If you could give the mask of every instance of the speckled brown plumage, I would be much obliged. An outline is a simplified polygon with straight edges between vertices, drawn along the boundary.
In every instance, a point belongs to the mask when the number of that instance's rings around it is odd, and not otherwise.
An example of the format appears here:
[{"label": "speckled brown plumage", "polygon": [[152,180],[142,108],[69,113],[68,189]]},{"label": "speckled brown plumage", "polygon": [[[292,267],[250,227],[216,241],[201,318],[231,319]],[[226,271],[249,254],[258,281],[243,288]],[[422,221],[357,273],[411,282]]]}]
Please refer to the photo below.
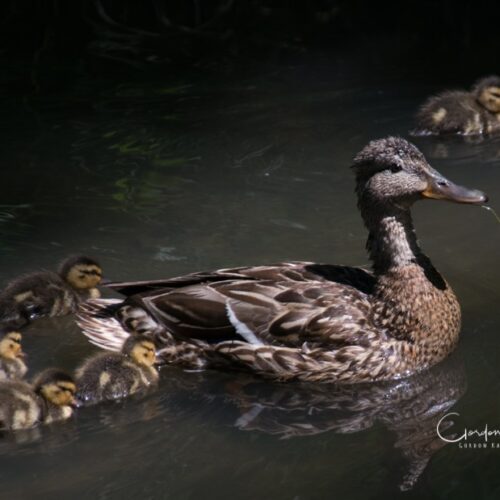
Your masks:
[{"label": "speckled brown plumage", "polygon": [[416,134],[450,134],[473,135],[496,133],[500,132],[500,77],[493,76],[479,80],[470,91],[447,91],[430,98],[422,105],[417,114],[416,119],[417,127]]},{"label": "speckled brown plumage", "polygon": [[127,296],[126,301],[91,301],[83,306],[79,321],[86,335],[96,344],[108,349],[118,350],[128,335],[140,333],[153,336],[159,348],[158,357],[166,362],[199,368],[210,366],[243,368],[280,380],[294,379],[330,382],[362,382],[403,377],[441,361],[452,351],[456,344],[460,328],[460,308],[454,293],[418,245],[410,214],[410,206],[421,198],[436,198],[471,204],[485,203],[486,197],[483,193],[454,185],[429,166],[420,151],[401,138],[388,138],[369,143],[354,159],[359,208],[369,233],[367,248],[373,264],[373,272],[358,268],[295,262],[266,266],[228,269],[151,282],[116,283],[111,287]]}]

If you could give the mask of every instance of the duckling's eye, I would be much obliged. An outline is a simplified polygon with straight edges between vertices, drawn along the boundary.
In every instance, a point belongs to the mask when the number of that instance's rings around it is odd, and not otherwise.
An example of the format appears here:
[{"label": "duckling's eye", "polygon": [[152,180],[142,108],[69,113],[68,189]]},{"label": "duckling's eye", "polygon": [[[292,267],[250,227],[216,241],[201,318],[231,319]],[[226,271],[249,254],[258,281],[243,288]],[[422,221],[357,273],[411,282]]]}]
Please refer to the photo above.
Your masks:
[{"label": "duckling's eye", "polygon": [[394,164],[390,166],[390,170],[392,173],[396,173],[402,170],[402,168],[401,166],[397,164]]}]

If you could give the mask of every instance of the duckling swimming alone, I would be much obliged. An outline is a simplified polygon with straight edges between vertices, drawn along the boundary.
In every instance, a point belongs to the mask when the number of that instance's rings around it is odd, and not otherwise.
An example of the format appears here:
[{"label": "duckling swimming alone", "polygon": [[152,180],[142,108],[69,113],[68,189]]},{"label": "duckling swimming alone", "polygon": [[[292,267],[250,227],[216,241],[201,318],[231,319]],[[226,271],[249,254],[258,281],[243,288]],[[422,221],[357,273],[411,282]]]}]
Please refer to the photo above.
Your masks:
[{"label": "duckling swimming alone", "polygon": [[429,135],[451,134],[470,135],[487,134],[500,131],[500,76],[491,76],[479,80],[474,84],[470,92],[462,91],[447,91],[430,98],[422,105],[416,116],[417,126],[416,134]]},{"label": "duckling swimming alone", "polygon": [[7,380],[19,379],[23,378],[27,371],[27,367],[22,358],[24,354],[21,347],[21,341],[22,337],[20,333],[15,331],[13,331],[5,334],[0,341],[0,381]]},{"label": "duckling swimming alone", "polygon": [[16,430],[34,427],[40,423],[45,424],[67,419],[72,415],[76,388],[73,378],[64,372],[57,369],[47,369],[39,374],[34,380],[32,385],[18,381],[10,381],[0,382],[0,430]]},{"label": "duckling swimming alone", "polygon": [[0,294],[0,323],[6,329],[19,329],[35,319],[45,316],[55,316],[64,315],[75,311],[79,303],[90,298],[97,298],[101,295],[97,288],[102,278],[102,269],[96,261],[86,256],[72,256],[63,261],[60,266],[58,273],[47,271],[40,271],[24,275],[10,282]]},{"label": "duckling swimming alone", "polygon": [[123,398],[145,389],[151,385],[156,383],[158,379],[158,373],[154,365],[156,361],[155,344],[146,336],[130,336],[124,344],[121,353],[99,353],[86,361],[76,371],[76,376],[78,387],[77,399],[80,404],[85,405],[94,404],[104,400],[111,400]]}]

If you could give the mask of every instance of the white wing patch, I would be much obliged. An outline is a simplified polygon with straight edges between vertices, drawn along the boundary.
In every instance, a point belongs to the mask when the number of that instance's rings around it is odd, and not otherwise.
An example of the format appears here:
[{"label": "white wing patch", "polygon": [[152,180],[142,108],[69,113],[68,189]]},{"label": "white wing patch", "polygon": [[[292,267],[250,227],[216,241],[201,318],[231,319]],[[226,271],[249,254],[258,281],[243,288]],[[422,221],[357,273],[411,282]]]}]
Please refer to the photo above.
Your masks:
[{"label": "white wing patch", "polygon": [[263,342],[258,339],[253,332],[249,329],[247,325],[239,320],[230,305],[230,300],[226,304],[226,310],[230,321],[233,326],[238,334],[242,336],[248,343],[255,345],[264,345]]}]

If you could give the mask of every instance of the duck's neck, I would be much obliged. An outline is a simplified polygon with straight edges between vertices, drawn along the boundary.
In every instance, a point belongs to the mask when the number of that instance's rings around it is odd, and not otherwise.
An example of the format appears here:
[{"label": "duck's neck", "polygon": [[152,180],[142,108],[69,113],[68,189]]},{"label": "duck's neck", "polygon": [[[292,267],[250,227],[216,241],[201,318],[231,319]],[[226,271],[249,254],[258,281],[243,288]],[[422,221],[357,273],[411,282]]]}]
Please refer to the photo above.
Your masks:
[{"label": "duck's neck", "polygon": [[367,246],[373,265],[376,281],[372,296],[374,303],[374,314],[381,328],[387,328],[393,338],[404,339],[414,343],[425,344],[444,357],[455,344],[460,327],[460,308],[453,292],[425,254],[419,249],[409,210],[401,208],[381,209],[372,205],[366,211],[361,207],[362,214],[369,231]]},{"label": "duck's neck", "polygon": [[371,208],[362,210],[362,215],[369,232],[367,243],[367,249],[376,274],[384,274],[395,269],[428,260],[421,250],[418,244],[409,209],[395,207]]}]

